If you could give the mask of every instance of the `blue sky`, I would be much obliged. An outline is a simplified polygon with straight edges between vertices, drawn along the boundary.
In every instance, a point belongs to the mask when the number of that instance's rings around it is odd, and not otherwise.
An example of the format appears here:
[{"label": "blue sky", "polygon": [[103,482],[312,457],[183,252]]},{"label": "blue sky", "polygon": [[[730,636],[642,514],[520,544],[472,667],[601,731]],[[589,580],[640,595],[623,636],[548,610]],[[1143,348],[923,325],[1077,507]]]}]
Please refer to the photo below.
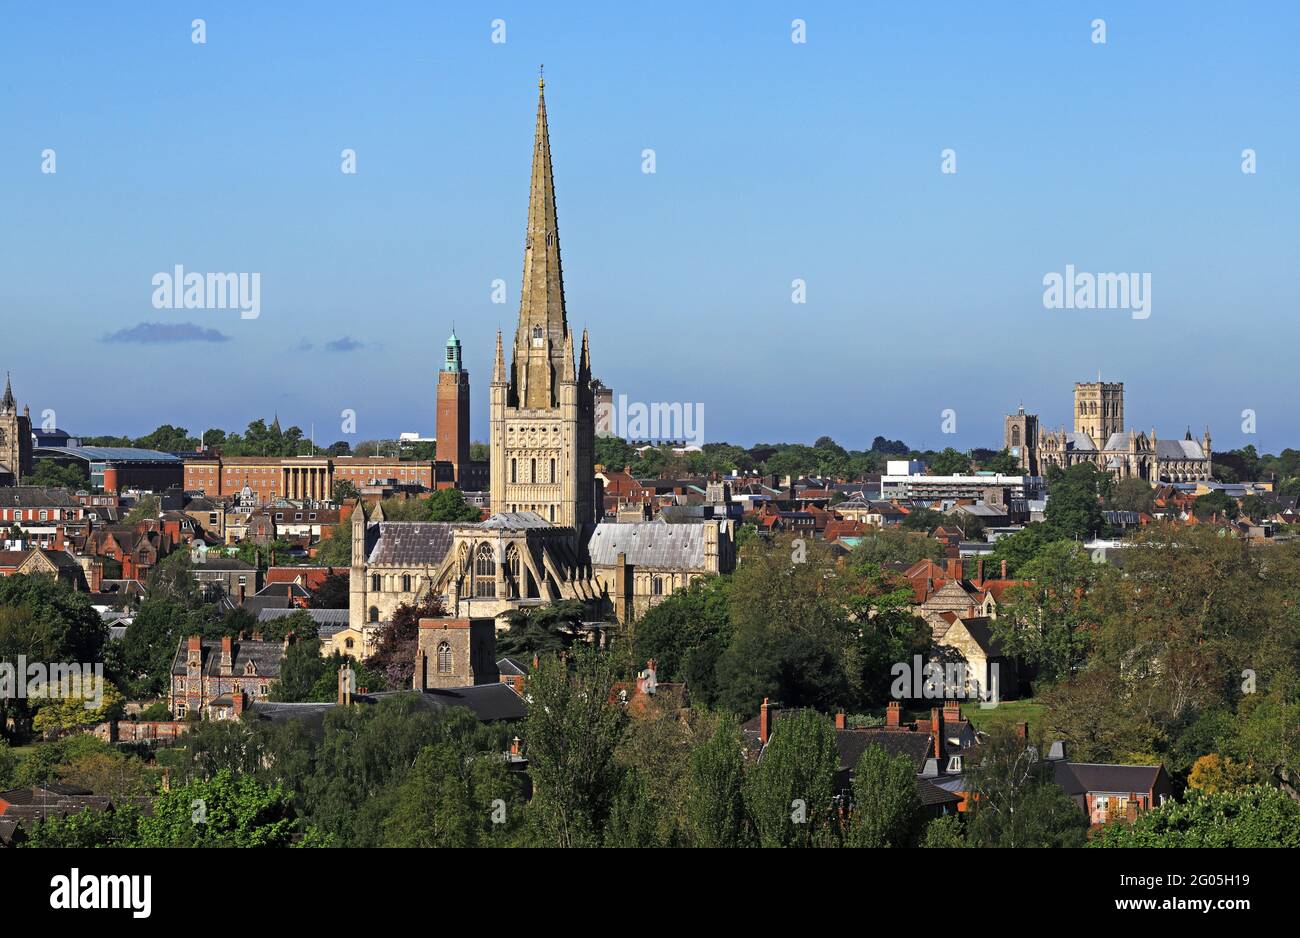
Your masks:
[{"label": "blue sky", "polygon": [[[234,429],[271,412],[335,441],[344,407],[357,411],[357,439],[433,429],[433,391],[443,343],[454,320],[473,380],[475,436],[483,440],[494,333],[516,322],[538,62],[544,62],[570,325],[591,328],[594,372],[630,400],[704,402],[706,438],[746,443],[831,436],[856,449],[880,433],[922,447],[998,445],[1003,415],[1022,401],[1050,427],[1067,422],[1073,380],[1125,380],[1129,423],[1167,436],[1210,423],[1217,448],[1300,446],[1291,350],[1300,336],[1300,62],[1293,53],[1300,12],[1296,3],[848,3],[618,4],[199,3],[6,4],[0,44],[0,272],[6,355],[19,399],[76,433],[141,433],[163,422]],[[1082,271],[1152,273],[1152,315],[1137,321],[1125,310],[1045,310],[1042,277],[1069,264]],[[153,309],[151,277],[179,263],[188,270],[260,272],[263,312]],[[134,342],[161,321],[166,338],[225,337],[225,341]],[[340,173],[342,149],[357,151],[358,173]],[[192,18],[206,19],[207,44],[191,43]],[[940,173],[942,149],[956,150],[957,174]],[[1258,173],[1241,173],[1242,149],[1258,152]],[[1241,434],[1242,410],[1258,413],[1258,434]],[[57,174],[40,172],[43,149],[57,150]],[[807,281],[807,304],[790,303],[793,279]],[[807,43],[790,42],[792,19],[807,21]],[[1091,20],[1106,20],[1106,45],[1091,43]],[[941,411],[956,410],[957,434],[941,433]],[[508,303],[491,303],[493,279],[506,280]],[[656,150],[656,173],[641,172],[643,148]],[[496,17],[506,20],[506,43],[490,41]]]}]

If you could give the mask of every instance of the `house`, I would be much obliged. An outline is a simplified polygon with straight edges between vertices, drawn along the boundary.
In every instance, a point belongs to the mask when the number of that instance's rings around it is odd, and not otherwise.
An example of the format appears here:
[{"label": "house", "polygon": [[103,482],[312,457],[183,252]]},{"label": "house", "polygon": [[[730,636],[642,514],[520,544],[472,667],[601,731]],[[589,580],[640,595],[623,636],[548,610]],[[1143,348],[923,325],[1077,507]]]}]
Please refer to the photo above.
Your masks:
[{"label": "house", "polygon": [[270,687],[279,677],[281,661],[290,643],[243,640],[225,636],[218,641],[204,640],[197,634],[180,641],[172,664],[168,706],[176,719],[183,719],[192,713],[202,713],[210,719],[228,719],[240,716],[250,700],[266,700]]},{"label": "house", "polygon": [[[902,720],[901,703],[892,700],[888,706],[885,725],[875,727],[849,728],[844,712],[835,715],[834,724],[839,763],[835,783],[837,798],[843,804],[851,803],[853,775],[862,756],[869,746],[878,746],[891,757],[904,756],[914,765],[918,798],[926,815],[934,817],[955,813],[961,808],[962,796],[940,784],[961,773],[963,754],[976,743],[974,727],[961,716],[959,703],[950,699],[940,708],[931,708],[930,718],[907,722]],[[741,726],[747,758],[759,760],[776,730],[782,713],[765,699],[758,715]]]},{"label": "house", "polygon": [[191,568],[193,577],[199,586],[206,594],[217,597],[227,597],[235,604],[242,605],[246,599],[258,593],[262,587],[260,568],[237,558],[205,557],[201,560],[196,556]]},{"label": "house", "polygon": [[1055,780],[1075,801],[1094,826],[1118,819],[1135,820],[1138,813],[1162,805],[1174,796],[1169,776],[1162,765],[1123,765],[1067,762],[1064,742],[1057,741],[1050,746],[1047,761],[1052,764]]},{"label": "house", "polygon": [[40,548],[18,551],[0,551],[0,576],[19,575],[48,575],[78,591],[87,591],[90,587],[82,565],[77,559],[65,551],[47,550]]}]

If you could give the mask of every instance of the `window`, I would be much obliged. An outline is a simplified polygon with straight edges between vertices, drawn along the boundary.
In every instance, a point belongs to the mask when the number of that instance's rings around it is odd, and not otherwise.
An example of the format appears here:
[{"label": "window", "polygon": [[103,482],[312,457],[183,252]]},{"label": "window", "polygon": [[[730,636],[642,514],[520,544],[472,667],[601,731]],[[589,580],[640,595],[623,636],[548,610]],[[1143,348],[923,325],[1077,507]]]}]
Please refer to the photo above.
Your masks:
[{"label": "window", "polygon": [[539,481],[537,475],[537,461],[535,458],[530,460],[530,476],[529,480],[531,483],[535,483]]},{"label": "window", "polygon": [[379,609],[375,606],[371,606],[369,610],[369,623],[379,623]]},{"label": "window", "polygon": [[550,473],[547,481],[553,483],[557,481],[556,476],[556,460],[552,457],[550,460]]},{"label": "window", "polygon": [[354,648],[354,639],[349,637],[345,641],[345,647],[350,650]]},{"label": "window", "polygon": [[382,585],[382,580],[380,574],[371,574],[371,591],[381,591]]},{"label": "window", "polygon": [[662,595],[663,591],[663,581],[661,577],[655,576],[652,581],[652,591],[653,595]]},{"label": "window", "polygon": [[405,593],[411,591],[412,583],[412,577],[408,574],[404,574],[402,577],[402,588]]},{"label": "window", "polygon": [[487,543],[483,543],[476,551],[474,565],[474,595],[478,597],[495,597],[495,583],[496,567],[491,546]]},{"label": "window", "polygon": [[447,674],[452,672],[452,655],[450,647],[446,641],[439,644],[437,651],[437,672]]},{"label": "window", "polygon": [[517,462],[515,458],[512,458],[510,462],[510,483],[517,483]]}]

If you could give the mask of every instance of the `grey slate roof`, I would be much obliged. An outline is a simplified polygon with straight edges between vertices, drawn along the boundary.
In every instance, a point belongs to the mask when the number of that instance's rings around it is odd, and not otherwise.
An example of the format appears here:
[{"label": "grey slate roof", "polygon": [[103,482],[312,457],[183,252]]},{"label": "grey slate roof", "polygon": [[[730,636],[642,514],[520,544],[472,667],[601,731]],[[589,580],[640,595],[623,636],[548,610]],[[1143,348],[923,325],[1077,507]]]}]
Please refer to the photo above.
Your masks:
[{"label": "grey slate roof", "polygon": [[1194,440],[1158,439],[1156,445],[1156,453],[1158,458],[1164,460],[1177,460],[1200,459],[1205,458],[1201,445]]},{"label": "grey slate roof", "polygon": [[349,609],[286,608],[284,609],[263,609],[259,611],[257,618],[258,622],[265,622],[288,616],[298,612],[305,612],[319,625],[347,625],[349,620]]},{"label": "grey slate roof", "polygon": [[1143,793],[1151,790],[1162,770],[1162,766],[1146,766],[1073,763],[1063,761],[1054,763],[1055,780],[1068,794],[1077,795],[1088,793]]},{"label": "grey slate roof", "polygon": [[369,552],[368,564],[410,566],[435,566],[443,561],[453,542],[456,524],[448,522],[379,522],[378,536]]},{"label": "grey slate roof", "polygon": [[66,490],[58,487],[32,486],[25,486],[0,487],[0,506],[28,508],[79,508],[81,503]]},{"label": "grey slate roof", "polygon": [[514,530],[556,527],[534,512],[500,512],[490,516],[487,520],[478,523],[479,527],[487,529],[497,529]]},{"label": "grey slate roof", "polygon": [[1095,451],[1096,445],[1086,433],[1071,431],[1066,434],[1066,448],[1071,449],[1085,451]]},{"label": "grey slate roof", "polygon": [[[234,640],[232,644],[232,664],[235,675],[243,676],[245,664],[250,660],[254,663],[257,677],[278,677],[284,649],[280,642],[263,642]],[[202,645],[202,673],[207,676],[219,676],[221,656],[221,641],[203,640]],[[173,675],[185,675],[188,652],[188,638],[181,638],[171,669]]]},{"label": "grey slate roof", "polygon": [[596,526],[588,546],[592,564],[598,566],[611,566],[617,564],[618,553],[624,553],[629,564],[650,567],[679,567],[696,570],[704,567],[704,524],[668,524],[656,521],[627,523],[603,522]]},{"label": "grey slate roof", "polygon": [[406,691],[391,691],[367,695],[376,700],[401,694],[413,694],[420,705],[436,711],[452,707],[467,707],[482,721],[511,720],[524,719],[527,715],[527,705],[517,693],[503,682],[452,688],[430,689],[424,692]]},{"label": "grey slate roof", "polygon": [[499,674],[519,676],[527,676],[530,670],[530,665],[516,659],[509,657],[503,657],[496,662]]}]

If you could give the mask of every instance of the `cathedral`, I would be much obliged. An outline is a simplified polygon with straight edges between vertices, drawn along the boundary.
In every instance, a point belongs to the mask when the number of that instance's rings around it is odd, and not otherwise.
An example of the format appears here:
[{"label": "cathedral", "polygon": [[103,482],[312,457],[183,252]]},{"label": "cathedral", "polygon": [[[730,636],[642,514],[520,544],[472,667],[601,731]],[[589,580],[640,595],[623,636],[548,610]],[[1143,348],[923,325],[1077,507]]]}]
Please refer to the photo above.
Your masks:
[{"label": "cathedral", "polygon": [[[603,521],[603,494],[594,466],[595,394],[587,333],[577,343],[566,317],[553,173],[543,83],[539,81],[519,316],[507,367],[504,337],[498,332],[490,392],[490,518],[480,522],[389,522],[380,504],[368,516],[360,505],[353,513],[349,629],[361,635],[363,649],[371,647],[379,628],[401,604],[439,596],[453,619],[496,619],[500,628],[509,611],[564,600],[583,601],[592,620],[626,623],[698,577],[730,572],[735,566],[735,526],[728,518],[618,523]],[[460,344],[453,334],[439,387],[439,403],[458,425],[468,425],[468,378],[461,379]]]},{"label": "cathedral", "polygon": [[1035,476],[1043,474],[1050,465],[1065,468],[1083,462],[1090,462],[1120,479],[1137,478],[1153,483],[1170,483],[1208,480],[1212,479],[1211,438],[1208,428],[1201,440],[1193,439],[1190,428],[1183,439],[1159,439],[1154,428],[1149,434],[1133,429],[1124,430],[1124,387],[1122,382],[1099,382],[1077,382],[1074,387],[1073,430],[1043,431],[1036,415],[1026,413],[1022,405],[1017,413],[1006,416],[1004,446],[1019,462],[1022,471]]}]

